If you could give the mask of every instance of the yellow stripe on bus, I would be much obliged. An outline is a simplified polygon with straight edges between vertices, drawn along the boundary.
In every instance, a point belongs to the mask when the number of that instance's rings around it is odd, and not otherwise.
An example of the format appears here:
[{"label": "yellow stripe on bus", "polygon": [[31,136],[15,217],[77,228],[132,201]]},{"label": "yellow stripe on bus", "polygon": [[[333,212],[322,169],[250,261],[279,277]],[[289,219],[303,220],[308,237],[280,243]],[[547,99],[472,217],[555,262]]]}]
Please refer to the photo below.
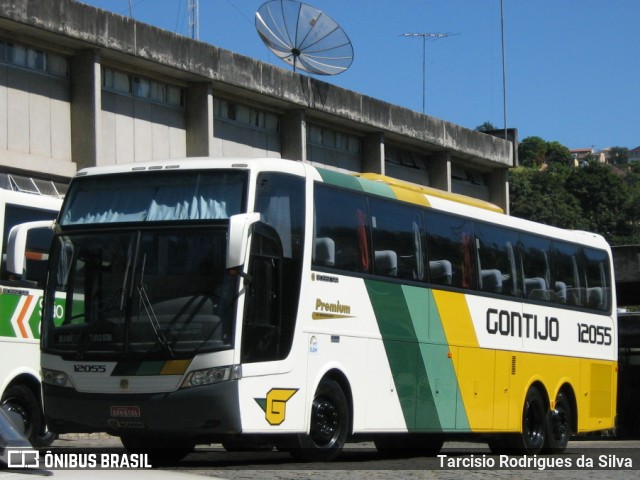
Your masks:
[{"label": "yellow stripe on bus", "polygon": [[160,373],[162,375],[180,375],[184,373],[188,367],[191,362],[190,358],[185,360],[175,360],[167,361],[163,367]]},{"label": "yellow stripe on bus", "polygon": [[464,294],[453,292],[437,290],[433,290],[433,294],[447,340],[448,345],[478,347],[479,344],[475,333],[475,329]]}]

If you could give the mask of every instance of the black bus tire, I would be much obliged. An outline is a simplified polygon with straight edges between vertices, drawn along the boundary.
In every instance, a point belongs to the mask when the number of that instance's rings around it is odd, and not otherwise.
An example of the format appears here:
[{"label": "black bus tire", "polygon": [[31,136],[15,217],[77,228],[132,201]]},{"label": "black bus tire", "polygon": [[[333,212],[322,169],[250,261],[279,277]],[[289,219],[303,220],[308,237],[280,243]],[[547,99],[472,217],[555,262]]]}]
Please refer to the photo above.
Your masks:
[{"label": "black bus tire", "polygon": [[572,433],[572,404],[569,398],[563,392],[559,392],[555,401],[555,409],[549,412],[547,418],[547,429],[546,442],[544,450],[551,453],[562,453],[566,448]]},{"label": "black bus tire", "polygon": [[540,453],[545,445],[545,440],[547,432],[547,408],[543,396],[538,388],[532,386],[527,393],[523,407],[522,422],[522,434],[519,442],[522,453],[531,455]]},{"label": "black bus tire", "polygon": [[38,439],[41,433],[43,422],[40,404],[31,389],[24,385],[13,385],[6,389],[0,402],[2,408],[17,414],[22,420],[21,426],[25,436],[33,446],[38,445]]},{"label": "black bus tire", "polygon": [[291,455],[297,460],[313,462],[318,461],[332,461],[339,455],[349,435],[350,425],[349,404],[341,387],[333,380],[325,379],[320,382],[315,394],[312,407],[310,430],[309,434],[298,434],[288,449]]}]

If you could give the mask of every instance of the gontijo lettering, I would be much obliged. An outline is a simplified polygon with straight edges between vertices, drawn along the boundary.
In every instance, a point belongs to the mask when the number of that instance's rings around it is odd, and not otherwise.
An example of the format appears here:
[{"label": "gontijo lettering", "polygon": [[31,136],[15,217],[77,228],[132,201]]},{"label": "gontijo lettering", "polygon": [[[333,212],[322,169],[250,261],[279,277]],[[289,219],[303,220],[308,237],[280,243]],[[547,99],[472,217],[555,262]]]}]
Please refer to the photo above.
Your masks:
[{"label": "gontijo lettering", "polygon": [[488,308],[486,315],[486,328],[488,333],[523,338],[521,337],[543,340],[558,341],[559,337],[559,323],[557,318],[547,316],[540,318],[534,314]]}]

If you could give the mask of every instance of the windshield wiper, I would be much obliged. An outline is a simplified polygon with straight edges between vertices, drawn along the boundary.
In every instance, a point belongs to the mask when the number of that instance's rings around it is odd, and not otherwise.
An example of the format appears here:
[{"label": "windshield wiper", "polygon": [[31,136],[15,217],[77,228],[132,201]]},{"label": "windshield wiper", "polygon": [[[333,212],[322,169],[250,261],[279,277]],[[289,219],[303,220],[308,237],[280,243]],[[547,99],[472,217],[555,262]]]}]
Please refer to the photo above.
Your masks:
[{"label": "windshield wiper", "polygon": [[169,343],[162,330],[162,327],[156,315],[143,283],[146,260],[146,254],[145,254],[142,267],[140,281],[137,287],[138,294],[150,324],[160,345],[166,353],[168,353],[171,358],[175,357],[174,353]]}]

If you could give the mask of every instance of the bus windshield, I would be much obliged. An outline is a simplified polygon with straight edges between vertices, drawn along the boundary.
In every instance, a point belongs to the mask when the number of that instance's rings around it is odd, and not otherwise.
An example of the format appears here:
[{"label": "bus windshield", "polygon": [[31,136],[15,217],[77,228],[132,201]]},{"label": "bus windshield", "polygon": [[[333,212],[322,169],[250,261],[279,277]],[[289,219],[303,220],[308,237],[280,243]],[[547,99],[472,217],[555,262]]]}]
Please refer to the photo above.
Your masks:
[{"label": "bus windshield", "polygon": [[227,219],[232,215],[243,212],[246,186],[246,172],[220,170],[208,172],[188,171],[175,171],[147,172],[144,176],[137,172],[107,176],[80,177],[75,179],[64,203],[59,222],[61,226],[84,225],[102,223],[121,223]]},{"label": "bus windshield", "polygon": [[52,251],[52,260],[58,264],[57,274],[49,276],[50,291],[57,291],[56,298],[64,298],[65,307],[47,327],[42,346],[47,351],[74,353],[88,358],[93,354],[104,356],[129,355],[162,358],[188,357],[198,353],[228,349],[232,347],[233,279],[225,272],[227,222],[218,225],[205,228],[169,228],[96,234],[75,233],[56,237]]}]

